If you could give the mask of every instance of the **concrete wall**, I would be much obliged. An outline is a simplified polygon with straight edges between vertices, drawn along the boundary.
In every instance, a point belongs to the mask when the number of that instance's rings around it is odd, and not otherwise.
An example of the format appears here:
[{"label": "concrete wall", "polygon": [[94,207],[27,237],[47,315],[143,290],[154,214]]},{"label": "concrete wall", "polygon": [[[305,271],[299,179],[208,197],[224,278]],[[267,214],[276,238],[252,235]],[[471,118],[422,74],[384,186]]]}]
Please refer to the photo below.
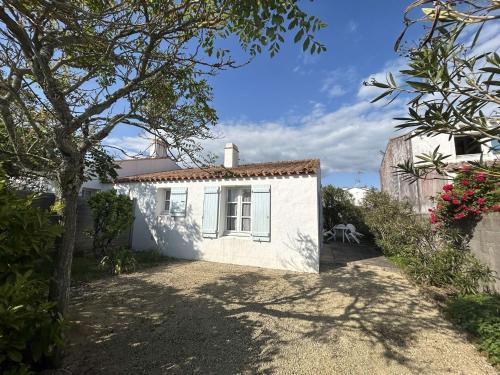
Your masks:
[{"label": "concrete wall", "polygon": [[473,238],[470,243],[472,251],[477,257],[481,261],[497,273],[495,282],[490,286],[498,293],[500,293],[500,213],[491,213],[484,216],[475,228]]},{"label": "concrete wall", "polygon": [[[455,148],[454,138],[444,134],[440,134],[432,137],[420,136],[411,139],[413,155],[412,156],[414,162],[419,161],[416,156],[426,153],[430,153],[434,151],[437,146],[439,146],[439,152],[445,155],[451,155],[445,161],[448,163],[458,163],[473,160],[480,160],[480,154],[456,155]],[[496,158],[494,153],[490,152],[489,145],[482,145],[483,159],[486,160],[493,160]]]},{"label": "concrete wall", "polygon": [[418,211],[420,211],[420,205],[418,188],[418,184],[411,184],[403,180],[402,176],[394,173],[395,171],[394,166],[400,163],[402,163],[412,155],[412,145],[407,136],[404,135],[399,137],[393,138],[388,143],[382,162],[380,170],[381,186],[381,190],[388,193],[392,198],[402,201],[407,201]]},{"label": "concrete wall", "polygon": [[[163,253],[170,256],[187,259],[200,259],[217,262],[308,272],[319,272],[320,220],[320,205],[319,182],[317,176],[279,177],[217,180],[146,183],[125,183],[114,185],[118,191],[136,199],[136,207],[132,246],[136,250],[158,249]],[[248,236],[224,236],[222,232],[223,228],[225,207],[223,194],[221,194],[219,219],[220,234],[216,239],[203,238],[201,234],[201,223],[203,211],[204,187],[209,186],[225,187],[258,185],[269,184],[271,188],[271,242],[255,242]],[[187,187],[186,217],[174,217],[161,214],[163,204],[161,188],[172,188],[175,187]]]}]

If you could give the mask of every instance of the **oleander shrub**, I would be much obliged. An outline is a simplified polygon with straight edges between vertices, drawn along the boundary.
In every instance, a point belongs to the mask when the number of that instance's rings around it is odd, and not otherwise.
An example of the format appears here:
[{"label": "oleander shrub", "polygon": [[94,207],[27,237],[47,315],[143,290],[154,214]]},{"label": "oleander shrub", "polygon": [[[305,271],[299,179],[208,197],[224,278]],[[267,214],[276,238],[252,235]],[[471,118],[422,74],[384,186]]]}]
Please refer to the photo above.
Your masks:
[{"label": "oleander shrub", "polygon": [[32,197],[21,197],[9,186],[6,178],[0,170],[0,367],[4,373],[14,374],[31,372],[40,369],[53,354],[56,347],[62,344],[63,320],[53,312],[53,304],[48,301],[48,287],[47,272],[40,269],[43,265],[47,265],[49,256],[54,247],[54,240],[61,231],[59,226],[51,223],[49,214],[41,209],[32,207]]},{"label": "oleander shrub", "polygon": [[392,199],[389,195],[383,192],[372,191],[367,194],[362,207],[364,219],[374,238],[376,244],[386,256],[396,260],[405,270],[412,279],[421,284],[451,289],[450,292],[465,293],[477,293],[483,284],[489,282],[492,276],[491,270],[479,262],[466,246],[458,247],[454,246],[456,238],[445,236],[443,231],[438,231],[426,220],[415,213],[409,204]]}]

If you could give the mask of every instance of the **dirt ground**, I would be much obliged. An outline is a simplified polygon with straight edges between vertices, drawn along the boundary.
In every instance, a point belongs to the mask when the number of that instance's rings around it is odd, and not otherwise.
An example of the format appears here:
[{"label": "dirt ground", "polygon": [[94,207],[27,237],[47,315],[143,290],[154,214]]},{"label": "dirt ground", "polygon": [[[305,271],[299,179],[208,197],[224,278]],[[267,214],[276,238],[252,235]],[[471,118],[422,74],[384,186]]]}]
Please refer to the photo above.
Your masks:
[{"label": "dirt ground", "polygon": [[367,264],[326,265],[320,274],[299,274],[199,261],[177,261],[142,272],[93,282],[74,288],[70,312],[71,324],[65,369],[74,374],[361,374],[493,374],[497,373],[478,352],[440,314],[434,305],[422,297],[420,292],[396,271]]}]

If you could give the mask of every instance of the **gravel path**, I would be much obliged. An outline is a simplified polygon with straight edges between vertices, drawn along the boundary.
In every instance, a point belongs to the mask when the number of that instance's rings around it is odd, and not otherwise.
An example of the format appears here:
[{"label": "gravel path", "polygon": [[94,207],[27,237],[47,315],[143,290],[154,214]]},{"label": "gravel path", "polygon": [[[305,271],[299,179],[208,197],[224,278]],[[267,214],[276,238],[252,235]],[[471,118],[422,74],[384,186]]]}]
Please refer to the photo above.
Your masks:
[{"label": "gravel path", "polygon": [[94,282],[75,289],[70,314],[73,323],[69,333],[71,345],[67,348],[66,369],[75,374],[282,374],[456,374],[496,374],[496,372],[476,350],[442,318],[433,304],[425,300],[415,288],[396,272],[368,265],[357,265],[326,269],[320,274],[300,274],[204,262],[178,261],[139,273]]}]

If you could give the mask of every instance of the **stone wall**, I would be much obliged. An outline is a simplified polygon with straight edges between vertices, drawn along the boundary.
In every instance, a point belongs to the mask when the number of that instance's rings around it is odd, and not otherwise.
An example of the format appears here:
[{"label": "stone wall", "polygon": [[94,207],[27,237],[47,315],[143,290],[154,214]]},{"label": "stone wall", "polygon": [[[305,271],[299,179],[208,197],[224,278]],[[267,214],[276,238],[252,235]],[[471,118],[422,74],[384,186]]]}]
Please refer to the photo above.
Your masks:
[{"label": "stone wall", "polygon": [[474,231],[473,239],[470,243],[472,251],[480,261],[489,266],[492,270],[496,272],[496,278],[491,287],[498,293],[500,293],[500,213],[489,213],[491,214],[484,215],[482,220],[477,225]]}]

